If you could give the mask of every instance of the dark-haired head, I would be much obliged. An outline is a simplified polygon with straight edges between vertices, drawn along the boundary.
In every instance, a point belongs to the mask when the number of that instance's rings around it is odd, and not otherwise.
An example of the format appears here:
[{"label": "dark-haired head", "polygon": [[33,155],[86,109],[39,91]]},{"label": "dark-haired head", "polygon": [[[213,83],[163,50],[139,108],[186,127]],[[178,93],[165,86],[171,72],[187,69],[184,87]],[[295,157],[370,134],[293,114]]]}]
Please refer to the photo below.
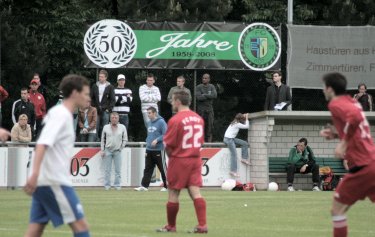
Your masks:
[{"label": "dark-haired head", "polygon": [[339,73],[335,72],[333,73],[329,73],[324,75],[322,79],[325,86],[324,91],[325,96],[328,101],[330,101],[333,97],[346,94],[347,81],[344,75],[343,75]]}]

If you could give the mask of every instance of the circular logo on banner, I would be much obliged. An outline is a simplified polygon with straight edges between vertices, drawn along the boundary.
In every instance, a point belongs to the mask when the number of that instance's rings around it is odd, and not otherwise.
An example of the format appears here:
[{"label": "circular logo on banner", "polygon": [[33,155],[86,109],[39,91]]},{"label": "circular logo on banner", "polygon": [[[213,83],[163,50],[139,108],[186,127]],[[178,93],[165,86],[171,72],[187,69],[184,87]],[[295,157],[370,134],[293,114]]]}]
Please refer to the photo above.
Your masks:
[{"label": "circular logo on banner", "polygon": [[84,50],[89,59],[98,66],[108,68],[117,68],[127,64],[132,59],[135,54],[137,46],[137,40],[134,31],[124,22],[116,20],[104,20],[97,22],[90,27],[86,33],[84,39]]},{"label": "circular logo on banner", "polygon": [[281,41],[279,36],[275,30],[269,25],[264,23],[253,23],[246,27],[242,32],[239,39],[238,44],[238,51],[241,59],[244,64],[249,68],[256,71],[263,71],[268,69],[275,65],[279,59],[281,54]]}]

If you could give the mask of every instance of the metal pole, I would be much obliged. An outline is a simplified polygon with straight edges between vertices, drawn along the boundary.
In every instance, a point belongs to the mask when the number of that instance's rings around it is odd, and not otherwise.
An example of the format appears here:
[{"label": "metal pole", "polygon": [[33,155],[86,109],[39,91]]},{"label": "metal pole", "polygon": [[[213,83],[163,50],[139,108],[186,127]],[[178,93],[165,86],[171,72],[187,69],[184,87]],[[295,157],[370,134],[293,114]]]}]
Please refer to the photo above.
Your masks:
[{"label": "metal pole", "polygon": [[288,0],[288,21],[287,19],[288,24],[293,24],[293,0]]},{"label": "metal pole", "polygon": [[193,106],[195,112],[196,110],[196,94],[197,78],[197,72],[198,71],[194,70],[194,91]]}]

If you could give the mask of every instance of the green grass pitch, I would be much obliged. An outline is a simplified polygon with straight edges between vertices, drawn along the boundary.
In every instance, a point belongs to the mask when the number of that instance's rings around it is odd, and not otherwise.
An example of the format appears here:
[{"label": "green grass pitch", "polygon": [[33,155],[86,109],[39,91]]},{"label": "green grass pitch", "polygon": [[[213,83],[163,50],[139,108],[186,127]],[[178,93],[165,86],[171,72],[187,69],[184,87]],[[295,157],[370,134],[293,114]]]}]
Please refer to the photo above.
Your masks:
[{"label": "green grass pitch", "polygon": [[[207,236],[224,237],[302,237],[316,237],[331,236],[331,227],[330,208],[332,192],[313,192],[309,191],[297,192],[230,192],[217,189],[203,189],[202,193],[206,198],[208,206],[208,222],[209,232]],[[163,226],[166,222],[165,204],[167,199],[167,193],[160,192],[156,189],[148,192],[135,192],[128,188],[120,191],[111,190],[107,191],[100,189],[77,189],[85,211],[86,216],[90,225],[92,237],[135,237],[192,236],[185,231],[192,229],[197,223],[192,202],[184,190],[181,195],[180,209],[177,221],[177,233],[155,233],[155,229]],[[18,237],[23,235],[27,225],[29,208],[31,199],[20,190],[10,191],[0,189],[0,237]],[[350,237],[358,237],[375,236],[375,206],[368,201],[359,202],[348,212]],[[66,226],[55,229],[48,225],[44,234],[47,237],[56,237],[71,236],[70,229]]]}]

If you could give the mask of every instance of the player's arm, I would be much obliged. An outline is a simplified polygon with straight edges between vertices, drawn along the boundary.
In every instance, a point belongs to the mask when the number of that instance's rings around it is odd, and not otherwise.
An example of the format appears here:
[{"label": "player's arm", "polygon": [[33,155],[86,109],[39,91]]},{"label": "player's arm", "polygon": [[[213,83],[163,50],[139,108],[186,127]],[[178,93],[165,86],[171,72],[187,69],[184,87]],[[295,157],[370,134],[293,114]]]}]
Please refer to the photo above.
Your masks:
[{"label": "player's arm", "polygon": [[346,117],[344,117],[344,121],[346,122],[344,129],[344,135],[342,139],[343,140],[347,141],[354,135],[355,131],[359,128],[360,124],[365,122],[365,118],[363,112],[362,112],[358,109],[352,109],[348,111],[344,111],[346,112],[342,114]]},{"label": "player's arm", "polygon": [[172,120],[171,119],[168,123],[168,126],[165,135],[163,136],[163,140],[165,148],[166,151],[168,155],[170,154],[170,150],[177,146],[177,141],[176,137],[177,133],[177,124],[172,122],[174,121]]},{"label": "player's arm", "polygon": [[35,153],[33,161],[33,166],[32,173],[27,182],[24,188],[24,190],[28,195],[32,195],[32,194],[35,190],[37,186],[37,182],[40,171],[40,169],[45,153],[47,146],[43,144],[37,144],[35,148]]}]

